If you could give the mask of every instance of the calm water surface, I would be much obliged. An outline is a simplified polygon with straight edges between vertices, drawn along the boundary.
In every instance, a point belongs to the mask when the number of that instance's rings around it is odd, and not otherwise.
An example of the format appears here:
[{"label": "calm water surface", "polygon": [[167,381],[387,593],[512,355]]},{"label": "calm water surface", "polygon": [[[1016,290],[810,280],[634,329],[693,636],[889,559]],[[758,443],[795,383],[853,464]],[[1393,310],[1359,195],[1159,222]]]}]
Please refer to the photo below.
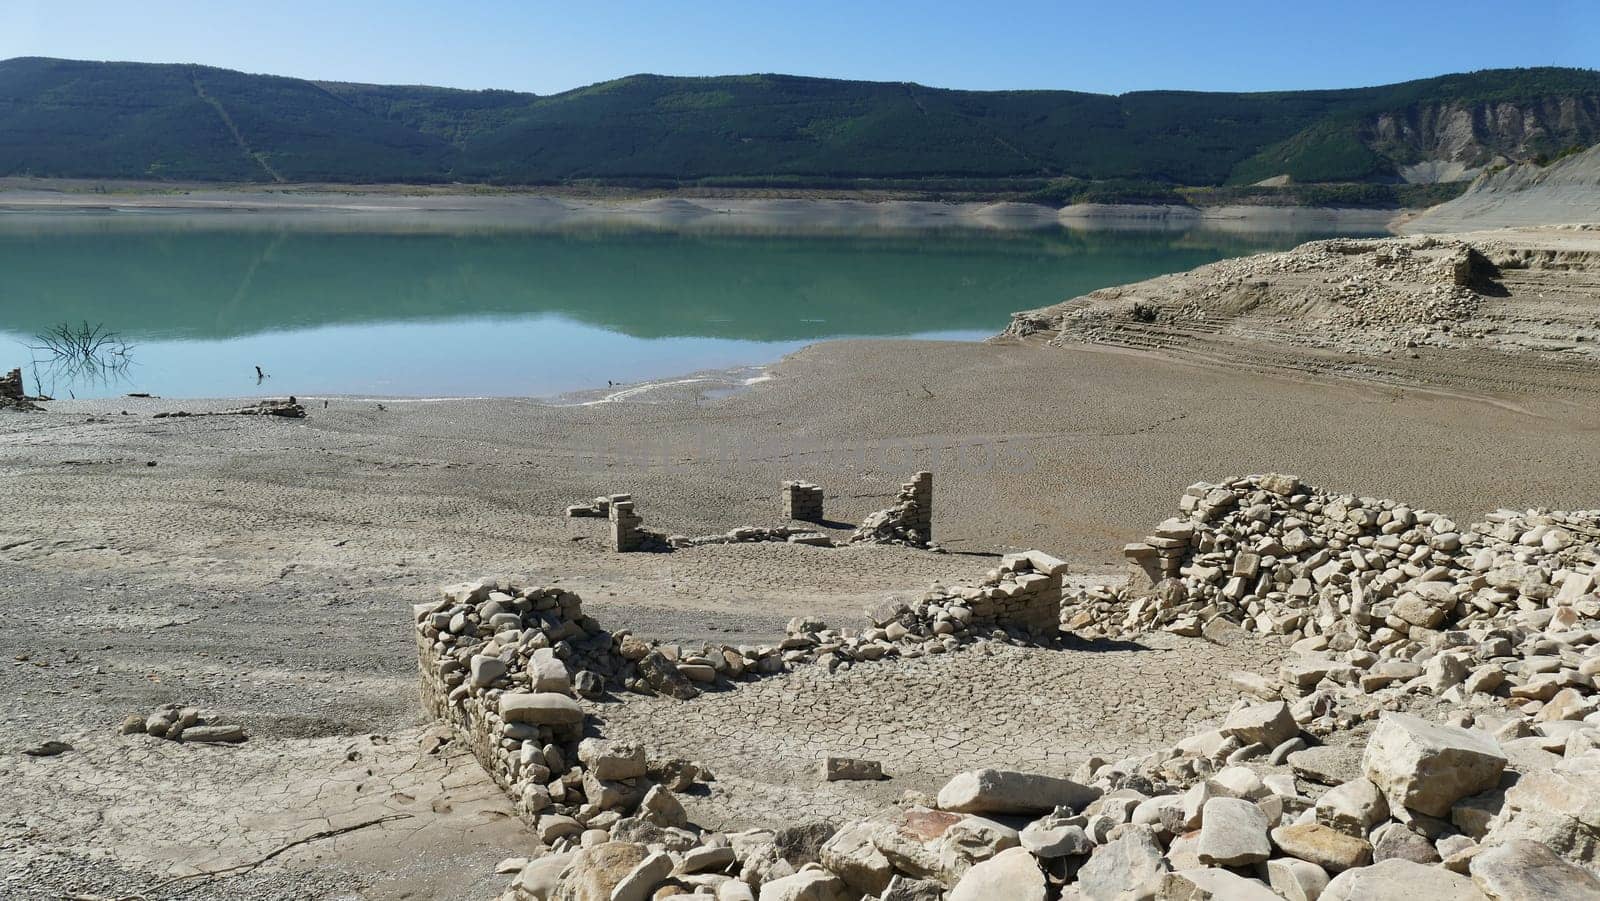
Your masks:
[{"label": "calm water surface", "polygon": [[[344,394],[410,396],[483,395],[536,396],[770,361],[816,339],[851,336],[979,339],[1001,331],[1013,311],[1041,306],[1092,290],[1322,236],[1310,233],[1241,235],[1212,232],[959,232],[786,235],[592,229],[538,232],[501,229],[344,230],[323,225],[210,223],[182,216],[62,213],[0,216],[0,370],[22,365],[49,395],[87,397],[147,392],[168,397]],[[101,378],[70,377],[54,369],[33,337],[65,323],[103,326],[131,344],[123,371]],[[258,385],[257,364],[271,377]]]}]

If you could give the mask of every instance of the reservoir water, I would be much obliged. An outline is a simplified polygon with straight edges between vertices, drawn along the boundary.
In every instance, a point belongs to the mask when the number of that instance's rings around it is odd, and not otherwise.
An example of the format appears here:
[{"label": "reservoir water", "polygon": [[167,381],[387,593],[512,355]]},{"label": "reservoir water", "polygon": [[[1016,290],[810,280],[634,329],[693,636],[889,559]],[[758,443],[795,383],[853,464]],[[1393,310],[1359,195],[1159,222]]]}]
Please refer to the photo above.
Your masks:
[{"label": "reservoir water", "polygon": [[[1041,306],[1096,289],[1325,236],[1290,232],[999,230],[798,234],[614,228],[331,227],[319,221],[75,212],[0,215],[0,370],[23,366],[29,389],[62,398],[146,392],[167,397],[348,394],[382,396],[540,396],[771,361],[811,341],[838,337],[931,337],[977,340],[1002,330],[1011,312]],[[84,330],[116,336],[110,365],[67,367],[40,340],[56,329]]]}]

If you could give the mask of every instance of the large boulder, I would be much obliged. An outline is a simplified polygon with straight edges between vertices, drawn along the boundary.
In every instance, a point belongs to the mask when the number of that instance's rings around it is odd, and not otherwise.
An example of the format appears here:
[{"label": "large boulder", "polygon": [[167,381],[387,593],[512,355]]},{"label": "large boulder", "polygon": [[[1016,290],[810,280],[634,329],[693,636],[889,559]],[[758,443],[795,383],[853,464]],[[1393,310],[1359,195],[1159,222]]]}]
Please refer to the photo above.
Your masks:
[{"label": "large boulder", "polygon": [[947,897],[947,901],[994,901],[999,898],[1011,901],[1046,901],[1046,880],[1033,855],[1021,847],[1013,847],[969,868]]},{"label": "large boulder", "polygon": [[1287,901],[1317,901],[1329,882],[1329,876],[1322,868],[1308,861],[1292,858],[1278,858],[1267,861],[1267,877],[1270,888]]},{"label": "large boulder", "polygon": [[637,743],[596,738],[585,738],[579,746],[578,755],[587,770],[602,780],[616,780],[637,778],[646,775],[647,761],[645,748]]},{"label": "large boulder", "polygon": [[1070,780],[1046,775],[994,769],[982,769],[957,774],[939,791],[937,803],[940,809],[953,812],[1003,815],[1048,813],[1058,807],[1080,810],[1100,796],[1100,790]]},{"label": "large boulder", "polygon": [[1095,849],[1088,862],[1079,870],[1077,888],[1084,901],[1114,901],[1157,880],[1170,868],[1151,830],[1146,827],[1128,827],[1120,837]]},{"label": "large boulder", "polygon": [[1541,843],[1518,839],[1504,844],[1490,847],[1472,857],[1469,867],[1473,882],[1491,901],[1519,901],[1523,899],[1539,899],[1543,901],[1600,901],[1600,879],[1589,871],[1563,860]]},{"label": "large boulder", "polygon": [[535,649],[529,660],[527,669],[535,692],[547,692],[568,693],[571,689],[571,680],[566,664],[556,656],[554,650],[550,648]]},{"label": "large boulder", "polygon": [[1093,850],[1094,845],[1081,826],[1073,822],[1073,818],[1054,814],[1050,814],[1031,823],[1020,831],[1019,838],[1021,845],[1037,857],[1046,860],[1072,856],[1086,855]]},{"label": "large boulder", "polygon": [[562,872],[575,856],[575,851],[557,854],[549,854],[531,861],[522,868],[512,882],[512,890],[518,901],[551,901],[558,886]]},{"label": "large boulder", "polygon": [[1272,848],[1268,838],[1268,819],[1256,804],[1242,799],[1216,797],[1206,802],[1203,808],[1198,853],[1200,862],[1209,866],[1241,866],[1262,862],[1270,857]]},{"label": "large boulder", "polygon": [[1483,732],[1434,723],[1406,714],[1384,714],[1368,742],[1363,757],[1364,775],[1384,792],[1393,813],[1403,807],[1432,817],[1449,818],[1452,805],[1459,799],[1497,786],[1507,760],[1493,737]]},{"label": "large boulder", "polygon": [[1353,836],[1319,823],[1305,823],[1281,826],[1271,831],[1271,840],[1284,854],[1317,864],[1329,873],[1335,873],[1372,863],[1372,846],[1366,839]]},{"label": "large boulder", "polygon": [[641,863],[650,855],[644,845],[613,841],[577,851],[561,876],[551,901],[610,901],[614,889]]},{"label": "large boulder", "polygon": [[1600,752],[1592,751],[1577,757],[1566,759],[1552,769],[1525,773],[1508,789],[1500,812],[1490,825],[1486,840],[1490,843],[1524,839],[1540,842],[1568,861],[1600,873]]},{"label": "large boulder", "polygon": [[675,663],[658,650],[652,649],[638,661],[638,667],[647,685],[657,693],[681,700],[688,700],[697,696],[700,692],[678,668]]},{"label": "large boulder", "polygon": [[819,854],[821,864],[839,876],[850,888],[867,895],[878,895],[886,889],[894,872],[893,867],[874,842],[874,835],[892,827],[869,821],[862,821],[849,824],[840,829],[822,845]]},{"label": "large boulder", "polygon": [[991,819],[974,815],[968,815],[947,829],[940,840],[938,849],[941,873],[949,881],[955,881],[975,864],[990,859],[1006,849],[1017,847],[1020,843],[1017,830]]},{"label": "large boulder", "polygon": [[1223,869],[1200,867],[1169,872],[1162,880],[1156,898],[1160,901],[1281,901],[1280,896],[1262,883]]},{"label": "large boulder", "polygon": [[854,894],[837,875],[818,867],[810,867],[794,874],[762,884],[758,897],[759,901],[852,901]]},{"label": "large boulder", "polygon": [[648,901],[655,889],[673,870],[674,862],[670,854],[664,851],[657,851],[650,854],[623,877],[612,890],[609,901]]},{"label": "large boulder", "polygon": [[1332,879],[1322,894],[1320,901],[1488,901],[1469,878],[1438,866],[1429,866],[1401,859],[1389,859],[1371,866],[1348,870]]},{"label": "large boulder", "polygon": [[1470,857],[1469,867],[1474,883],[1491,901],[1508,901],[1512,899],[1537,898],[1543,901],[1600,901],[1600,879],[1590,872],[1564,860],[1540,843],[1517,839],[1503,844],[1483,847]]},{"label": "large boulder", "polygon": [[1364,777],[1341,784],[1326,792],[1316,802],[1315,815],[1318,822],[1356,837],[1365,837],[1370,829],[1387,819],[1390,813],[1387,799],[1374,783]]},{"label": "large boulder", "polygon": [[1263,744],[1274,747],[1298,735],[1299,727],[1286,702],[1280,701],[1243,707],[1229,715],[1221,728],[1223,734],[1237,738],[1243,744]]}]

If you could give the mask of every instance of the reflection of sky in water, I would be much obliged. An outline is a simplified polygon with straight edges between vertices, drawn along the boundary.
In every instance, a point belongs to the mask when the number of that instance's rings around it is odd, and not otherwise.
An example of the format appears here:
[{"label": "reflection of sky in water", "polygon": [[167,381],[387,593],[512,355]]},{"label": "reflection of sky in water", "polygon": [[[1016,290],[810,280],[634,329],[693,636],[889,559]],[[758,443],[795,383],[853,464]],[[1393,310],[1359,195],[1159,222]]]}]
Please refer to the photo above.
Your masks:
[{"label": "reflection of sky in water", "polygon": [[[704,369],[724,369],[772,360],[806,345],[807,341],[768,342],[711,338],[637,338],[553,316],[512,319],[482,319],[416,324],[398,323],[318,328],[212,341],[152,341],[139,344],[132,353],[136,361],[122,381],[86,390],[81,384],[72,388],[79,397],[118,395],[136,391],[168,397],[347,394],[426,396],[543,396],[607,385],[658,379]],[[0,359],[28,361],[24,337],[0,332]],[[954,331],[906,335],[910,337],[973,340],[988,336],[984,332]],[[258,386],[253,368],[258,364],[271,377]],[[55,397],[68,397],[68,385],[57,385]],[[30,392],[35,387],[32,373],[25,371]]]},{"label": "reflection of sky in water", "polygon": [[[698,235],[682,233],[330,233],[304,229],[205,229],[110,218],[0,218],[0,369],[29,364],[31,336],[64,322],[103,324],[136,344],[126,380],[108,385],[43,385],[55,396],[105,396],[137,391],[172,397],[319,394],[539,396],[770,361],[815,339],[850,336],[980,338],[1002,330],[1010,314],[1090,291],[1261,249],[1291,246],[1312,235],[1224,235],[1193,233],[966,232],[859,236]],[[272,377],[257,386],[256,364]]]}]

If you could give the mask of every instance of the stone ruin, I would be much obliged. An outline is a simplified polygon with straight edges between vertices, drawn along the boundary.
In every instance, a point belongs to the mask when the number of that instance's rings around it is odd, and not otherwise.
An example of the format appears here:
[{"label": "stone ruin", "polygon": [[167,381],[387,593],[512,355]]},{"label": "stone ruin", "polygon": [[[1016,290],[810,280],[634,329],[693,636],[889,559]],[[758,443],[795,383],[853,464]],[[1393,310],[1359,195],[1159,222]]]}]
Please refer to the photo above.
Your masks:
[{"label": "stone ruin", "polygon": [[[551,853],[539,858],[545,868],[599,844],[655,845],[703,857],[706,870],[726,868],[737,860],[726,846],[706,845],[675,795],[714,777],[692,760],[653,757],[640,744],[603,739],[584,704],[618,692],[659,695],[688,701],[708,687],[732,688],[735,683],[814,664],[834,669],[890,658],[948,652],[979,640],[1044,641],[1059,613],[1064,562],[1035,551],[1009,556],[977,588],[935,589],[916,605],[890,601],[872,612],[873,629],[846,636],[813,619],[795,618],[779,644],[752,647],[708,646],[693,651],[607,631],[583,612],[580,596],[558,588],[521,587],[491,579],[445,587],[438,601],[414,605],[422,703],[467,747]],[[824,762],[825,778],[883,778],[875,761],[832,759]]]},{"label": "stone ruin", "polygon": [[903,484],[893,507],[869,515],[860,525],[851,538],[852,543],[900,544],[920,548],[932,547],[932,472],[918,471],[910,482]]},{"label": "stone ruin", "polygon": [[824,521],[823,503],[824,499],[823,489],[819,486],[805,481],[790,480],[781,483],[782,514],[786,519],[805,522],[820,523]]},{"label": "stone ruin", "polygon": [[[811,529],[786,526],[767,527],[738,527],[727,532],[701,536],[667,535],[645,529],[631,494],[621,493],[596,497],[590,503],[570,505],[563,510],[567,518],[609,518],[611,525],[611,545],[615,552],[661,551],[717,544],[773,541],[824,547],[836,546],[828,534]],[[902,485],[894,507],[870,514],[849,538],[850,543],[893,544],[932,549],[932,473],[924,471],[916,473],[911,481]],[[808,482],[788,479],[780,488],[784,516],[790,520],[823,524],[823,488]]]},{"label": "stone ruin", "polygon": [[660,543],[658,535],[642,528],[643,519],[635,511],[631,495],[614,495],[609,505],[608,512],[613,549],[617,552],[634,552],[648,549]]},{"label": "stone ruin", "polygon": [[[769,828],[719,835],[690,824],[672,792],[709,776],[685,761],[655,760],[641,748],[586,735],[584,699],[615,689],[692,698],[700,691],[805,666],[879,666],[884,659],[954,652],[987,640],[1041,643],[1017,618],[1036,626],[1060,593],[1061,562],[1036,553],[1008,555],[979,587],[931,590],[919,603],[880,604],[861,633],[798,617],[783,641],[763,647],[683,649],[600,630],[568,592],[473,582],[416,609],[425,699],[468,740],[496,780],[513,792],[541,842],[502,897],[508,901],[620,898],[737,901],[1110,901],[1114,899],[1492,900],[1600,898],[1600,599],[1600,511],[1498,511],[1470,529],[1408,505],[1320,490],[1289,476],[1252,476],[1186,490],[1178,523],[1165,522],[1154,537],[1185,541],[1131,558],[1167,557],[1156,584],[1069,592],[1057,615],[1081,639],[1163,629],[1229,643],[1260,632],[1285,648],[1276,672],[1230,674],[1241,697],[1227,716],[1170,746],[1114,760],[1090,756],[1070,776],[987,769],[958,773],[933,797],[914,797],[872,819],[829,825],[826,841],[799,856]],[[824,762],[824,771],[874,773],[871,761]]]},{"label": "stone ruin", "polygon": [[611,503],[615,500],[632,501],[632,494],[615,494],[598,496],[588,503],[571,505],[565,508],[564,515],[569,518],[609,518]]},{"label": "stone ruin", "polygon": [[27,397],[25,391],[25,385],[21,369],[17,367],[0,379],[0,410],[9,409],[27,412],[41,410],[34,402],[34,398]]}]

